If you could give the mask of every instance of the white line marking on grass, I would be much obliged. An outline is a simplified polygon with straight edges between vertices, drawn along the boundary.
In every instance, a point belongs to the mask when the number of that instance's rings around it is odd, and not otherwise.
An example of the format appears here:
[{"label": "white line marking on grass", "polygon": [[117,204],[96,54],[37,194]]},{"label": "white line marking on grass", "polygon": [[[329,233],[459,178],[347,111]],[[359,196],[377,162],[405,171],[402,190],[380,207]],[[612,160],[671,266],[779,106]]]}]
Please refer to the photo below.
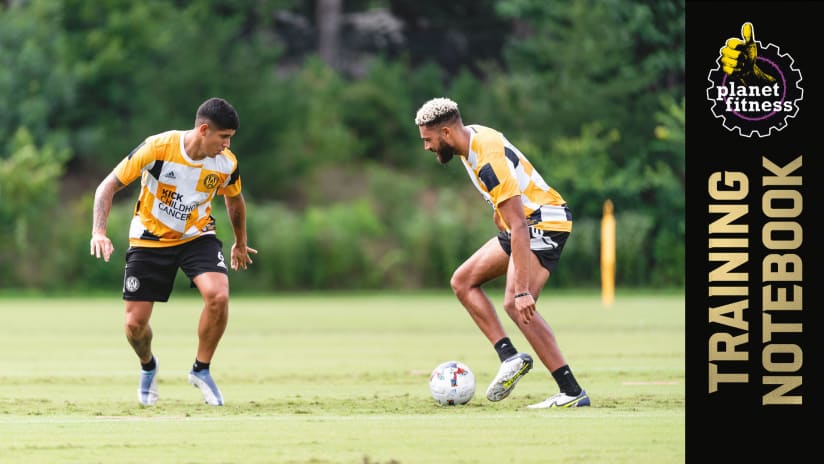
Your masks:
[{"label": "white line marking on grass", "polygon": [[140,416],[97,416],[96,419],[102,421],[171,421],[178,421],[192,419],[185,416],[150,416],[146,417]]},{"label": "white line marking on grass", "polygon": [[[330,422],[345,421],[349,423],[354,422],[410,421],[417,422],[424,422],[431,421],[434,416],[429,414],[415,415],[368,415],[364,414],[344,415],[327,415],[282,414],[267,416],[257,416],[252,417],[239,415],[202,417],[168,416],[104,416],[75,418],[67,417],[41,417],[37,418],[29,417],[10,417],[0,418],[0,426],[27,424],[44,424],[48,425],[105,423],[110,422],[244,422],[269,421],[290,421],[303,420],[309,422]],[[651,417],[671,416],[678,409],[626,413],[608,409],[586,408],[588,411],[570,412],[563,411],[561,416],[565,419],[574,419],[591,420],[605,417],[614,418],[641,419]],[[531,411],[513,411],[508,413],[471,415],[463,414],[459,417],[462,422],[474,422],[487,423],[491,420],[517,420],[534,416],[542,411]]]}]

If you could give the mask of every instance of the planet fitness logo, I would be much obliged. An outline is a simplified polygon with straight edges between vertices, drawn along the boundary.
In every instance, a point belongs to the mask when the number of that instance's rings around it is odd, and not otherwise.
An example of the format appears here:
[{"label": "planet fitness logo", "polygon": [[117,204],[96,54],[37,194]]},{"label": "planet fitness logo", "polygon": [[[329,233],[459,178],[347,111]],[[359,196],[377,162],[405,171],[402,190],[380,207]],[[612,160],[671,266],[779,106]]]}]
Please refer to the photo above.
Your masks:
[{"label": "planet fitness logo", "polygon": [[803,90],[800,85],[802,78],[799,70],[794,67],[794,60],[788,53],[781,53],[779,47],[769,42],[766,46],[755,40],[752,23],[747,22],[741,27],[742,38],[730,37],[721,49],[717,67],[709,72],[708,79],[711,85],[707,90],[707,99],[712,103],[711,109],[714,116],[723,121],[723,127],[744,137],[758,136],[763,138],[771,135],[773,130],[780,131],[788,125],[788,120],[796,116],[799,109],[798,104],[803,98]]}]

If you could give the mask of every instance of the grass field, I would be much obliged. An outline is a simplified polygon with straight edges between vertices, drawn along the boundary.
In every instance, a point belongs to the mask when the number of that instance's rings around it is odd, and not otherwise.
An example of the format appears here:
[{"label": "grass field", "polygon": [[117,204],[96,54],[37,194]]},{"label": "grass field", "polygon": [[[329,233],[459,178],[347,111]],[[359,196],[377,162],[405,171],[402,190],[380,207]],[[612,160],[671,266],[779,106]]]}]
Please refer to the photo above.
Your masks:
[{"label": "grass field", "polygon": [[[169,303],[156,305],[153,318],[154,350],[160,362],[158,406],[147,408],[137,403],[138,363],[122,332],[123,306],[118,295],[104,298],[0,298],[0,463],[384,463],[683,463],[685,459],[684,294],[618,294],[614,306],[604,309],[597,294],[554,293],[549,288],[539,303],[539,310],[550,322],[573,369],[593,401],[592,407],[569,410],[530,410],[525,407],[557,392],[553,379],[539,363],[504,402],[490,403],[483,394],[500,365],[494,352],[451,293],[325,294],[234,298],[228,328],[212,364],[212,373],[224,393],[225,407],[203,405],[199,391],[187,384],[187,373],[194,359],[199,299],[177,292]],[[475,397],[466,406],[440,407],[429,397],[428,374],[437,364],[454,358],[470,365],[479,383]],[[506,320],[512,340],[521,351],[532,352],[522,335]]]}]

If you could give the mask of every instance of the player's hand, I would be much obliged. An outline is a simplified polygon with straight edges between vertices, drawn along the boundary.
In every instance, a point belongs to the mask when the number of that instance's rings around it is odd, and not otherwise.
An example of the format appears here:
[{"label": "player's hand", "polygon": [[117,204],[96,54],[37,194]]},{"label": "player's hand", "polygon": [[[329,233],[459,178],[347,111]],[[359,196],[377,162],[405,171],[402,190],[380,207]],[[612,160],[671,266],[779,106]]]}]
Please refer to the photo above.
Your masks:
[{"label": "player's hand", "polygon": [[520,315],[521,321],[524,324],[529,324],[534,316],[536,308],[535,300],[531,294],[528,294],[515,299],[515,305]]},{"label": "player's hand", "polygon": [[759,68],[756,62],[757,58],[757,44],[755,44],[753,26],[749,21],[743,24],[741,31],[742,38],[733,37],[728,39],[725,45],[721,50],[721,60],[722,70],[732,78],[742,85],[762,85],[775,82],[776,79]]},{"label": "player's hand", "polygon": [[240,269],[247,269],[247,265],[253,263],[250,254],[257,254],[257,250],[247,246],[238,246],[236,242],[232,247],[231,252],[231,268],[236,271]]},{"label": "player's hand", "polygon": [[111,256],[114,250],[111,240],[104,234],[95,233],[92,236],[90,243],[90,254],[98,259],[103,258],[105,262],[109,262]]}]

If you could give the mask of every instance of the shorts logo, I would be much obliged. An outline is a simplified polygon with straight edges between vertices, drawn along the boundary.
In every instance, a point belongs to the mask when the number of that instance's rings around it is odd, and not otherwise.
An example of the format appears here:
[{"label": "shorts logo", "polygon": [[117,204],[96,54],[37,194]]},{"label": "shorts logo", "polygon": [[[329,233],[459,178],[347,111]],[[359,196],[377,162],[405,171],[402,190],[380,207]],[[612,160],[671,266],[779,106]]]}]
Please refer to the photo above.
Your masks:
[{"label": "shorts logo", "polygon": [[140,282],[138,278],[134,276],[130,276],[126,278],[125,285],[125,290],[129,292],[136,292],[140,287]]},{"label": "shorts logo", "polygon": [[741,38],[731,36],[719,51],[718,66],[709,72],[708,79],[711,84],[706,91],[713,115],[723,121],[723,127],[744,137],[758,136],[763,138],[771,135],[773,130],[780,131],[788,125],[788,120],[796,116],[799,109],[798,104],[803,98],[803,90],[800,85],[802,78],[799,70],[794,67],[794,59],[787,53],[782,54],[777,45],[769,43],[765,46],[754,38],[753,24],[745,22],[741,30]]},{"label": "shorts logo", "polygon": [[218,260],[217,266],[222,268],[227,269],[227,267],[225,263],[225,259],[223,254],[222,251],[218,251],[218,256],[217,254]]}]

